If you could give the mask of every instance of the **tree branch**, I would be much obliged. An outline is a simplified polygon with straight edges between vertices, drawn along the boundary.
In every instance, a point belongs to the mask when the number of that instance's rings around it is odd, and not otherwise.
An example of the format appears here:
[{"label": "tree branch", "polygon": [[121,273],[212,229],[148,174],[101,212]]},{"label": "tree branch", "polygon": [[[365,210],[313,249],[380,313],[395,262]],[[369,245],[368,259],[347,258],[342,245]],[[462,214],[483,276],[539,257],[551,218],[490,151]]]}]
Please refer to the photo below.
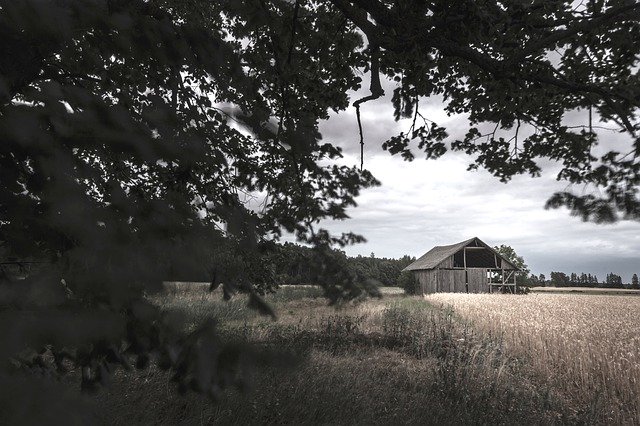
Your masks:
[{"label": "tree branch", "polygon": [[550,46],[575,35],[581,32],[590,32],[602,26],[624,20],[637,20],[640,16],[640,3],[633,3],[633,4],[612,8],[603,14],[590,19],[582,19],[578,22],[563,30],[553,31],[551,34],[537,42],[531,43],[517,54],[510,57],[510,62],[516,63],[520,61],[535,52]]},{"label": "tree branch", "polygon": [[[593,28],[636,17],[640,12],[640,2],[611,9],[603,14],[592,19],[581,19],[569,28],[556,31],[539,41],[533,41],[521,51],[516,52],[506,60],[499,60],[467,45],[461,45],[432,31],[425,30],[411,35],[413,37],[391,36],[385,35],[391,33],[401,35],[406,32],[401,23],[393,19],[391,11],[376,1],[368,2],[361,0],[330,0],[338,9],[367,35],[370,43],[376,42],[380,47],[395,53],[415,53],[416,48],[424,52],[430,49],[435,49],[445,56],[457,58],[475,65],[497,79],[512,78],[550,85],[577,94],[595,94],[618,116],[624,129],[633,136],[637,130],[630,121],[630,117],[613,99],[619,99],[634,105],[638,102],[620,93],[614,92],[597,84],[572,81],[536,72],[523,72],[518,70],[516,64],[520,63],[529,55],[537,50],[542,50],[549,45],[573,36],[582,31],[589,31]],[[424,17],[421,28],[429,29],[433,27],[430,17]],[[372,89],[372,96],[363,98],[359,103],[376,98]],[[375,24],[367,20],[367,12],[376,20]]]},{"label": "tree branch", "polygon": [[370,42],[371,60],[371,72],[370,89],[371,95],[359,99],[354,102],[353,105],[356,109],[357,120],[359,129],[361,158],[360,170],[363,170],[364,146],[363,134],[362,129],[360,113],[360,104],[372,100],[376,99],[384,95],[384,91],[381,86],[379,72],[379,48],[377,44]]},{"label": "tree branch", "polygon": [[348,0],[330,0],[332,4],[336,7],[366,35],[369,42],[378,41],[380,36],[379,31],[380,30],[378,26],[367,19],[367,12],[362,8],[353,6]]}]

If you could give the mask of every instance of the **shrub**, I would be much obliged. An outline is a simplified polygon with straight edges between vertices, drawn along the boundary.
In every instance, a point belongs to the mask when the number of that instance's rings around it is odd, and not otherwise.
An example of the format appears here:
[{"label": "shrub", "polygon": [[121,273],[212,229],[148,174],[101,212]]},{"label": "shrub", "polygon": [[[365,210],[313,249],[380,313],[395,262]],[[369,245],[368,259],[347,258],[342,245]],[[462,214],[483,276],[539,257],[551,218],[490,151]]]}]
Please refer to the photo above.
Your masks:
[{"label": "shrub", "polygon": [[406,294],[410,294],[412,295],[417,293],[418,283],[413,272],[409,271],[403,271],[400,275],[397,285],[402,288],[403,288]]},{"label": "shrub", "polygon": [[[530,292],[530,287],[521,285],[517,285],[515,292],[517,294],[529,294]],[[504,294],[513,294],[514,292],[514,288],[510,286],[504,286],[500,287],[500,292]]]}]

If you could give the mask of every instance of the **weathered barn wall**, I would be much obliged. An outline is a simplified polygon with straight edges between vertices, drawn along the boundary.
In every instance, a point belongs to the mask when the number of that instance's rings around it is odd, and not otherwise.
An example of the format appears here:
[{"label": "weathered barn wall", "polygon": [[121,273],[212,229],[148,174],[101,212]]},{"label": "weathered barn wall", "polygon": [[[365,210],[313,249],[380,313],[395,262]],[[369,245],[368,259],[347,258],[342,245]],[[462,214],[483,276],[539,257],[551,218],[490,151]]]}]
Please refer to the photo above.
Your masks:
[{"label": "weathered barn wall", "polygon": [[434,287],[434,292],[449,292],[464,291],[464,282],[465,278],[464,274],[464,270],[438,269],[436,272],[437,279],[435,289]]},{"label": "weathered barn wall", "polygon": [[499,259],[500,267],[506,270],[511,270],[515,268],[508,263],[508,262],[503,259]]},{"label": "weathered barn wall", "polygon": [[451,273],[456,271],[445,270],[439,269],[441,270],[437,270],[437,278],[435,292],[451,292],[450,288],[454,286],[454,275],[455,274]]},{"label": "weathered barn wall", "polygon": [[418,282],[419,289],[417,289],[416,294],[428,294],[429,283],[431,280],[430,276],[435,272],[431,270],[419,270],[415,272],[415,276]]},{"label": "weathered barn wall", "polygon": [[454,277],[455,281],[454,289],[451,291],[458,293],[465,293],[466,291],[465,278],[465,271],[463,270],[456,270],[454,271],[449,271],[454,273]]},{"label": "weathered barn wall", "polygon": [[468,268],[465,273],[465,269],[445,269],[419,270],[414,272],[418,283],[417,293],[428,294],[440,292],[456,292],[463,293],[467,292],[467,284],[464,279],[468,278],[468,293],[475,293],[488,292],[489,288],[487,284],[487,270],[484,268]]},{"label": "weathered barn wall", "polygon": [[426,293],[433,293],[437,292],[438,284],[439,286],[438,280],[438,271],[436,270],[431,270],[428,276],[428,281],[429,279],[428,285],[426,288]]},{"label": "weathered barn wall", "polygon": [[489,290],[487,283],[487,268],[469,268],[467,269],[469,288],[469,293],[475,293],[488,292]]}]

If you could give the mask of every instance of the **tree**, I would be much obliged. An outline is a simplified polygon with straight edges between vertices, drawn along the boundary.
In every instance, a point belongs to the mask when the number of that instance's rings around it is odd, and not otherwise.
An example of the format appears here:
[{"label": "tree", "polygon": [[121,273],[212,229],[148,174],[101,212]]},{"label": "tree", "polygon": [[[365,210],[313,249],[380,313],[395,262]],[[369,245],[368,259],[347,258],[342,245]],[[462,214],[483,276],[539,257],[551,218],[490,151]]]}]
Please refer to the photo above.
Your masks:
[{"label": "tree", "polygon": [[631,287],[635,289],[636,289],[640,288],[640,286],[637,274],[635,272],[632,277]]},{"label": "tree", "polygon": [[525,285],[532,285],[536,284],[529,279],[530,271],[528,267],[524,261],[523,257],[519,256],[511,246],[505,245],[498,246],[493,247],[498,253],[512,264],[520,270],[516,273],[520,284]]},{"label": "tree", "polygon": [[406,294],[413,295],[417,293],[418,289],[419,283],[415,275],[412,271],[405,271],[400,274],[398,281],[398,286],[404,289]]},{"label": "tree", "polygon": [[[177,272],[187,276],[206,276],[213,288],[223,285],[226,298],[238,290],[250,293],[249,306],[274,315],[259,296],[274,286],[273,272],[260,260],[270,252],[271,241],[287,231],[316,246],[311,264],[315,282],[327,284],[327,296],[334,302],[376,291],[362,285],[343,259],[328,247],[362,240],[354,234],[334,236],[311,226],[322,218],[341,219],[361,189],[378,184],[368,172],[321,162],[340,157],[340,148],[321,143],[316,124],[330,109],[339,110],[348,106],[347,91],[357,88],[357,79],[350,67],[360,59],[361,37],[332,10],[324,8],[298,22],[295,29],[312,43],[289,53],[279,47],[289,45],[290,24],[297,13],[286,4],[277,5],[270,20],[255,4],[245,10],[230,3],[119,1],[2,1],[0,9],[0,138],[0,240],[8,257],[33,257],[49,265],[41,273],[19,282],[2,280],[0,355],[3,366],[11,359],[26,370],[63,370],[64,362],[74,362],[82,372],[82,387],[88,390],[105,381],[114,365],[145,367],[153,356],[163,369],[173,369],[178,386],[210,394],[230,383],[242,383],[237,364],[252,351],[220,345],[211,322],[183,337],[180,324],[143,297],[162,289],[162,280]],[[55,405],[60,401],[27,386],[3,367],[1,400],[8,398]],[[251,205],[252,193],[267,193],[261,209]],[[320,92],[314,75],[333,82]],[[320,43],[329,31],[342,34],[330,43]],[[295,77],[294,69],[305,69],[310,77],[303,81]],[[236,25],[219,18],[222,14],[239,19]],[[232,116],[223,106],[230,105],[242,112]],[[240,121],[247,130],[237,131],[233,120]],[[275,36],[266,29],[270,24],[279,29]],[[24,389],[22,396],[4,390]],[[244,49],[240,39],[252,39]]]},{"label": "tree", "polygon": [[558,287],[564,287],[569,285],[570,281],[569,277],[564,273],[562,272],[556,272],[552,271],[550,274],[551,285]]},{"label": "tree", "polygon": [[531,274],[525,278],[525,279],[524,285],[531,286],[531,287],[543,285],[545,284],[540,282],[538,276],[534,274]]},{"label": "tree", "polygon": [[546,284],[546,279],[545,275],[541,273],[538,278],[539,282],[541,286],[545,286]]},{"label": "tree", "polygon": [[621,288],[623,287],[622,280],[621,276],[618,275],[613,273],[609,273],[606,277],[605,285],[606,287],[615,288]]},{"label": "tree", "polygon": [[401,270],[405,268],[416,260],[416,258],[408,255],[405,255],[399,259],[398,260],[398,266]]},{"label": "tree", "polygon": [[[332,2],[367,35],[371,76],[371,96],[364,100],[381,96],[379,73],[392,78],[400,84],[394,91],[395,118],[406,117],[418,118],[419,97],[443,94],[447,113],[468,113],[471,127],[464,138],[451,143],[451,149],[477,155],[470,168],[484,167],[505,182],[515,174],[526,173],[535,176],[541,172],[536,158],[547,157],[563,163],[557,178],[573,184],[591,184],[605,188],[602,196],[595,193],[578,194],[568,191],[555,194],[549,200],[547,207],[565,206],[584,219],[605,222],[615,220],[620,212],[625,218],[638,218],[638,198],[634,188],[638,181],[637,164],[638,124],[634,115],[638,107],[637,63],[638,43],[626,41],[624,34],[635,33],[640,27],[638,20],[640,4],[632,2],[584,2],[577,9],[569,2],[534,2],[530,4],[507,2],[503,7],[487,2],[465,2],[454,6],[445,2],[368,2],[340,0]],[[387,141],[383,146],[394,154],[400,153],[405,159],[413,160],[412,141],[417,140],[428,158],[438,157],[446,151],[446,131],[433,122],[415,120],[409,131]],[[594,133],[592,113],[606,121],[617,123],[617,127],[631,137],[634,147],[627,155],[611,151],[597,159],[592,149],[598,136]],[[585,124],[572,129],[561,122],[568,110],[584,111]],[[527,137],[522,135],[523,125],[533,130]],[[482,123],[492,123],[489,131],[482,130]],[[558,52],[557,60],[548,55],[550,51]]]},{"label": "tree", "polygon": [[[416,145],[428,158],[439,158],[448,148],[475,156],[471,168],[483,167],[505,182],[520,173],[540,174],[539,160],[552,159],[563,166],[557,177],[581,188],[592,184],[594,193],[559,192],[549,200],[548,207],[566,206],[584,219],[603,221],[639,217],[637,113],[640,90],[636,68],[640,43],[632,36],[639,31],[638,4],[618,1],[586,1],[576,8],[569,2],[483,2],[291,1],[1,0],[0,13],[0,241],[7,256],[38,259],[48,265],[19,283],[2,277],[0,357],[15,359],[23,368],[62,367],[63,360],[76,363],[83,370],[82,385],[88,389],[103,381],[112,364],[145,366],[153,354],[164,368],[174,369],[179,385],[210,394],[223,385],[214,362],[223,358],[229,371],[240,358],[237,352],[224,352],[210,323],[185,338],[143,295],[162,290],[162,280],[171,273],[206,275],[214,288],[222,284],[226,297],[239,290],[251,293],[250,305],[267,314],[273,314],[259,297],[274,285],[272,270],[251,268],[273,252],[273,242],[286,230],[315,248],[310,270],[334,303],[376,290],[362,285],[345,257],[329,248],[363,240],[355,234],[333,235],[315,226],[321,219],[343,219],[362,189],[379,184],[368,171],[334,164],[342,150],[321,140],[317,123],[350,105],[349,93],[362,87],[361,71],[369,74],[371,95],[353,102],[358,116],[366,101],[382,96],[382,78],[395,82],[392,101],[395,119],[412,118],[410,129],[382,144],[391,153],[413,160]],[[466,114],[470,126],[464,138],[448,141],[446,130],[419,113],[420,100],[434,96],[442,97],[448,114]],[[627,154],[611,151],[597,159],[591,114],[629,134],[635,147]],[[590,121],[575,129],[563,123],[566,113],[581,110]],[[73,354],[61,350],[64,346],[87,348]],[[36,399],[36,393],[26,389],[23,400]]]}]

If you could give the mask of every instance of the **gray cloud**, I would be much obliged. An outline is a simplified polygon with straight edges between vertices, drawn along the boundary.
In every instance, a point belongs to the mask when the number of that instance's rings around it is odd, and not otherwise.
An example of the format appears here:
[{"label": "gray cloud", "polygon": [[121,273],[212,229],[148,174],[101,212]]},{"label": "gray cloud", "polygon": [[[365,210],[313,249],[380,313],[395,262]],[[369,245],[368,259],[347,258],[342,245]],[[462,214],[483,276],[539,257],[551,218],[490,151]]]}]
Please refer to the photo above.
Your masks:
[{"label": "gray cloud", "polygon": [[[351,219],[338,222],[323,222],[323,226],[334,232],[352,231],[364,235],[369,242],[347,248],[347,253],[367,255],[373,251],[377,256],[398,257],[407,254],[418,257],[435,245],[451,244],[475,236],[492,245],[505,244],[513,246],[536,274],[554,271],[594,273],[602,280],[609,271],[621,274],[625,282],[629,282],[633,273],[640,273],[640,225],[636,222],[621,222],[610,225],[595,225],[570,216],[566,210],[544,210],[545,202],[554,192],[569,189],[568,184],[554,180],[561,166],[549,160],[541,161],[542,177],[517,176],[508,184],[501,183],[486,171],[467,172],[466,168],[473,159],[462,153],[448,153],[440,159],[426,161],[417,153],[415,162],[405,162],[399,157],[392,157],[381,149],[381,144],[390,137],[409,129],[412,120],[394,121],[391,104],[392,81],[385,84],[386,97],[361,105],[361,112],[365,141],[365,166],[382,182],[382,186],[364,191],[358,199],[359,206],[349,211]],[[345,157],[339,162],[349,165],[359,165],[359,138],[355,109],[350,107],[345,111],[332,116],[319,127],[325,140],[342,147]],[[462,137],[469,127],[465,116],[446,116],[440,99],[421,100],[421,113],[446,128],[452,139]],[[601,144],[594,150],[597,156],[613,149],[623,152],[630,146],[630,138],[618,132],[598,129]],[[588,124],[587,111],[570,111],[565,118],[566,124],[572,126]],[[352,101],[367,94],[368,89],[351,94]],[[610,123],[601,123],[594,115],[594,125],[616,127]],[[532,130],[522,127],[522,137]]]},{"label": "gray cloud", "polygon": [[[551,270],[592,273],[603,279],[607,272],[621,273],[628,282],[633,272],[640,272],[640,239],[637,222],[622,222],[611,225],[600,225],[585,223],[562,210],[544,210],[545,201],[555,191],[565,189],[566,184],[555,181],[555,174],[552,170],[535,179],[524,176],[516,177],[510,184],[502,184],[485,171],[467,172],[467,160],[460,156],[450,156],[431,161],[404,162],[384,154],[376,154],[367,159],[367,168],[382,182],[382,186],[364,191],[358,199],[359,207],[350,210],[351,219],[339,222],[326,222],[321,225],[335,232],[352,231],[364,235],[369,242],[347,248],[350,255],[375,253],[379,256],[399,257],[405,254],[419,256],[434,246],[453,243],[475,236],[492,245],[505,244],[513,246],[525,259],[533,272],[548,275]],[[356,156],[348,155],[342,160],[346,163],[359,161]]]}]

